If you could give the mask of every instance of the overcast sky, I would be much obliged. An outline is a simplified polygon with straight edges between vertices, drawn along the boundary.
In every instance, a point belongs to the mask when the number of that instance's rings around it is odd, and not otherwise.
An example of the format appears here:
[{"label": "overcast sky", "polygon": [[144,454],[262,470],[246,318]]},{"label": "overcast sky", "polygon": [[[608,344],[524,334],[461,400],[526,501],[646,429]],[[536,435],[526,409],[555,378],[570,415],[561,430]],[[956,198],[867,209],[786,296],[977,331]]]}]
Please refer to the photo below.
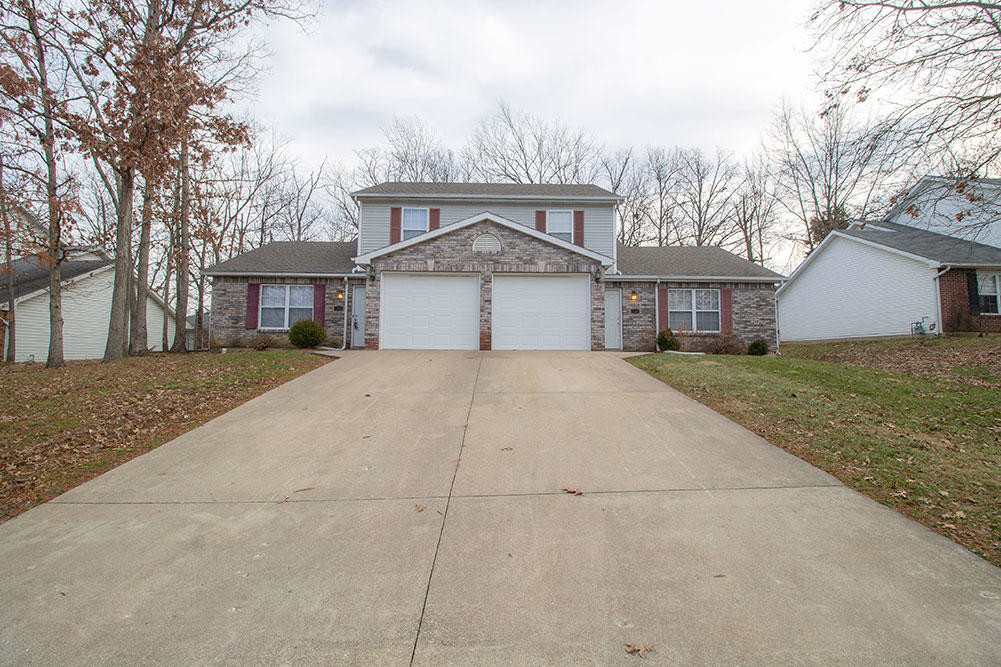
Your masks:
[{"label": "overcast sky", "polygon": [[563,2],[529,0],[411,1],[352,0],[325,3],[317,20],[304,30],[289,24],[270,26],[264,32],[271,54],[256,97],[249,105],[255,118],[289,138],[292,152],[313,165],[325,156],[350,165],[354,150],[380,143],[383,129],[394,116],[420,116],[456,150],[479,120],[504,100],[516,110],[559,120],[584,130],[608,148],[651,145],[722,146],[741,153],[754,148],[782,97],[795,101],[811,96],[815,87],[806,23],[811,3],[805,0],[734,0],[712,3],[631,0]]}]

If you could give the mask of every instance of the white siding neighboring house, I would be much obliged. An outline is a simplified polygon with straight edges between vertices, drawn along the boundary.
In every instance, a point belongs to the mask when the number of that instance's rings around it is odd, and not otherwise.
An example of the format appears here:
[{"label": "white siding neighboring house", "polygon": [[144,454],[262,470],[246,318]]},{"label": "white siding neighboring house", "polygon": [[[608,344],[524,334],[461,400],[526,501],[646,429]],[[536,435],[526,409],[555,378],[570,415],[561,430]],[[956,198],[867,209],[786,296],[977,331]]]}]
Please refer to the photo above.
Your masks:
[{"label": "white siding neighboring house", "polygon": [[[106,261],[93,261],[89,256],[86,260],[72,260],[63,264],[65,277],[62,283],[62,303],[64,326],[64,357],[68,360],[97,359],[103,356],[106,344],[114,275],[114,263]],[[44,362],[48,354],[49,336],[49,303],[47,286],[38,286],[36,281],[30,281],[15,299],[16,362],[31,361]],[[163,320],[167,317],[169,340],[174,338],[174,325],[172,312],[154,295],[147,302],[147,325],[149,349],[161,350]],[[5,288],[0,294],[0,308],[6,309]]]},{"label": "white siding neighboring house", "polygon": [[917,182],[883,218],[887,221],[935,232],[983,244],[1001,248],[1001,179],[983,179],[967,181],[958,187],[956,179],[936,176],[926,176]]},{"label": "white siding neighboring house", "polygon": [[945,331],[992,331],[999,322],[996,304],[981,304],[976,281],[1001,272],[1001,249],[991,246],[891,222],[881,221],[852,225],[844,231],[832,231],[777,291],[780,341],[803,341],[910,335],[915,332],[938,333]]},{"label": "white siding neighboring house", "polygon": [[911,323],[924,321],[927,328],[938,321],[936,292],[934,282],[936,271],[928,262],[862,243],[854,238],[832,235],[825,240],[824,247],[815,250],[809,267],[798,276],[794,273],[787,284],[778,290],[780,339],[784,341],[802,341],[845,338],[902,335],[911,333]]}]

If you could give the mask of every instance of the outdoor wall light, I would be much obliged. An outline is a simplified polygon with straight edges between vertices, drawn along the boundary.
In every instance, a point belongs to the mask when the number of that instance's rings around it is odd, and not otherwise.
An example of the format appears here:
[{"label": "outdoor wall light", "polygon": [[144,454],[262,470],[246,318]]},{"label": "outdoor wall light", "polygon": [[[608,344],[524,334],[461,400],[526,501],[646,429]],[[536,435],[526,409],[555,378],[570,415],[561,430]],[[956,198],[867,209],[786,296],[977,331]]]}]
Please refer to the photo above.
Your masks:
[{"label": "outdoor wall light", "polygon": [[339,300],[344,300],[346,294],[342,291],[338,291],[336,297]]},{"label": "outdoor wall light", "polygon": [[632,291],[630,295],[630,301],[634,301],[638,300],[638,295],[636,291]]}]

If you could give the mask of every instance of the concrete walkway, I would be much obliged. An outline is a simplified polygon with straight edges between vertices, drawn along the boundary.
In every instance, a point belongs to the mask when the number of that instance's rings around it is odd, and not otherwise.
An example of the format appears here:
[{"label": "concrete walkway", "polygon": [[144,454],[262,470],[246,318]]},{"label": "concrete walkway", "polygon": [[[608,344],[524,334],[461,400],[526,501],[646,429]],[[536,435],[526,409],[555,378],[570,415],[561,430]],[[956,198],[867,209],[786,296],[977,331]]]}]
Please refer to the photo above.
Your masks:
[{"label": "concrete walkway", "polygon": [[[368,663],[372,664],[715,663],[888,663],[998,664],[1001,660],[1001,570],[866,498],[607,353],[358,352],[329,364],[0,527],[0,660],[4,663]],[[622,650],[626,642],[655,647],[644,662]],[[579,488],[584,495],[565,495],[563,487]]]}]

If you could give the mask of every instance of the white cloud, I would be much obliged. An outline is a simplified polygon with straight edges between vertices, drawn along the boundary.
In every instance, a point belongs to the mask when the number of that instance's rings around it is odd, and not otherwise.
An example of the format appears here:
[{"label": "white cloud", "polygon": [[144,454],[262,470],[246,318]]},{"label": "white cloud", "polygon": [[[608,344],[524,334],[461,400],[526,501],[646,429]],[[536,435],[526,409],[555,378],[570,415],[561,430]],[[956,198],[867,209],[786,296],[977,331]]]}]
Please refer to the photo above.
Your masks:
[{"label": "white cloud", "polygon": [[251,112],[292,139],[294,149],[311,163],[325,156],[350,161],[353,150],[380,142],[381,128],[395,115],[420,115],[455,147],[501,98],[518,109],[581,126],[606,145],[719,145],[741,152],[755,147],[781,97],[797,99],[811,95],[811,63],[804,24],[810,3],[791,0],[752,3],[737,1],[710,4],[635,0],[566,2],[491,2],[486,0],[401,2],[396,1],[329,3],[306,34],[293,25],[273,25],[261,32],[274,54]]}]

